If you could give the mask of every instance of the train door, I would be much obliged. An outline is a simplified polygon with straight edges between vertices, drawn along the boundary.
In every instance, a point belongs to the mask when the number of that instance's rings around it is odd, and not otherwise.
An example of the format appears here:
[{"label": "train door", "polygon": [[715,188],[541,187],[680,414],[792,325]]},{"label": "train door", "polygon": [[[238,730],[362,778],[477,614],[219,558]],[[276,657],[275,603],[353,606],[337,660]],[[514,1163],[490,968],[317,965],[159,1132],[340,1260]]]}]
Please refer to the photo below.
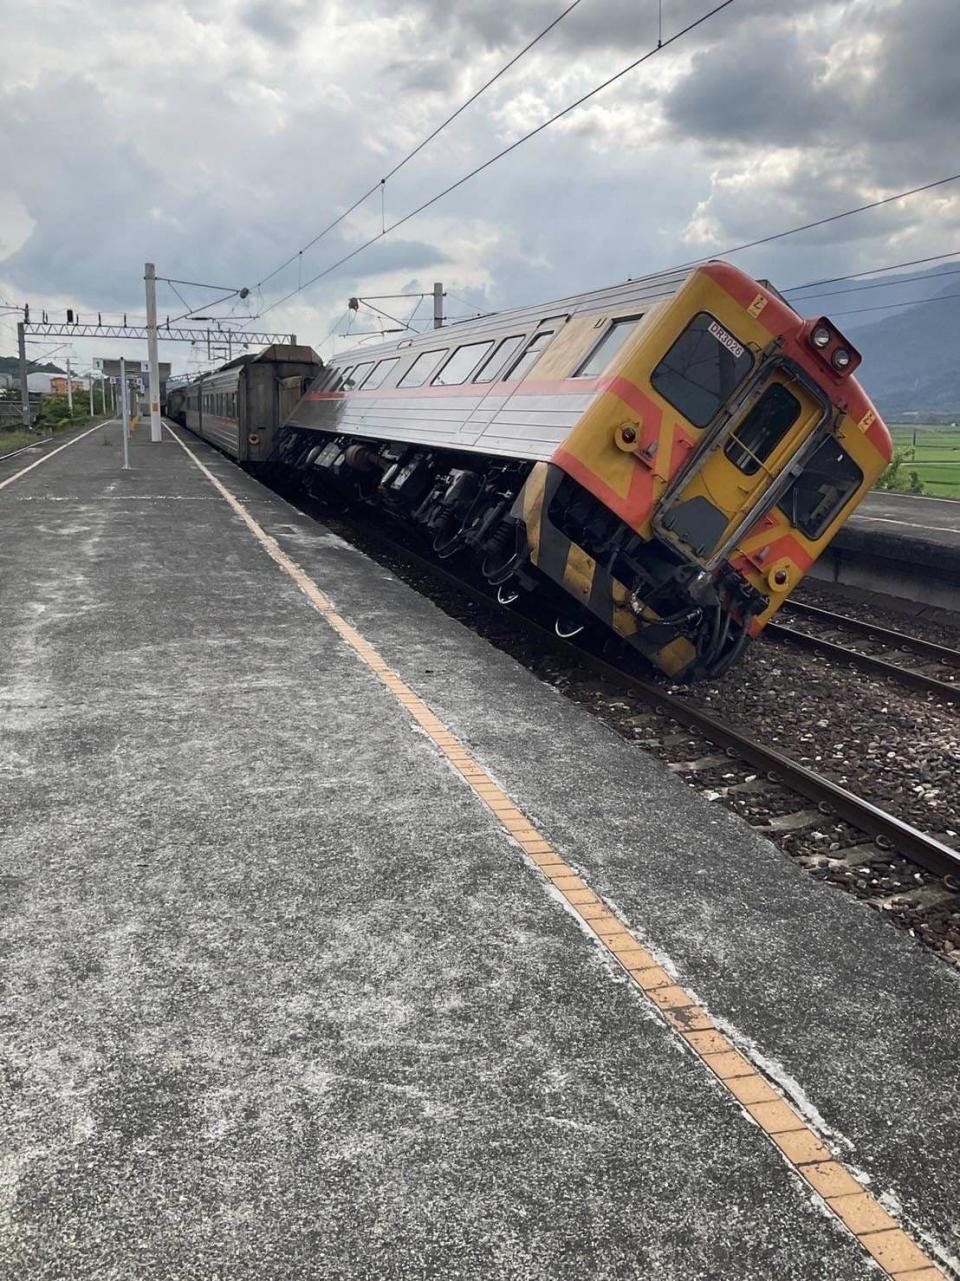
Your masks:
[{"label": "train door", "polygon": [[663,498],[655,523],[658,533],[710,568],[725,557],[742,530],[752,524],[751,514],[775,488],[778,492],[792,473],[788,469],[791,461],[799,462],[822,435],[822,428],[829,419],[829,403],[797,372],[784,363],[775,367],[772,375],[762,377],[734,408],[731,418],[711,440],[705,440]]}]

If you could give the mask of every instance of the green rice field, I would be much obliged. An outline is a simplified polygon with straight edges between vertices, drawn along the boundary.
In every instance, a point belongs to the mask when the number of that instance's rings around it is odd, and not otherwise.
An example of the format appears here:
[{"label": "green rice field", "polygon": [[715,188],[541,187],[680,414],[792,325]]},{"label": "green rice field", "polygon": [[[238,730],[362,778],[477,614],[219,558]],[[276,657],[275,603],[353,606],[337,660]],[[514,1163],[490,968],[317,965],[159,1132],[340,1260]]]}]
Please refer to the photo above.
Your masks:
[{"label": "green rice field", "polygon": [[926,493],[936,496],[960,498],[960,426],[950,426],[902,423],[889,425],[896,449],[906,451],[908,456],[899,469],[902,477],[914,471],[918,473]]}]

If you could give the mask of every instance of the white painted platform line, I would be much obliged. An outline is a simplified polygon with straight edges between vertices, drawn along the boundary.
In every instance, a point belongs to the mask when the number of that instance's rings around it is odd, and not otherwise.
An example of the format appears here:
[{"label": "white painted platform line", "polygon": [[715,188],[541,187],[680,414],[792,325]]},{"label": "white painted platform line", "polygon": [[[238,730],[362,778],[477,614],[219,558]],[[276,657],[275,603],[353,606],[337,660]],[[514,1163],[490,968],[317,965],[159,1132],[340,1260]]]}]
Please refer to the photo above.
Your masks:
[{"label": "white painted platform line", "polygon": [[[116,420],[107,420],[106,422],[97,424],[83,433],[46,454],[23,468],[9,477],[0,482],[0,490],[4,489],[37,467],[48,461],[56,455],[80,441],[94,432]],[[2,456],[0,456],[0,462],[2,462]]]}]

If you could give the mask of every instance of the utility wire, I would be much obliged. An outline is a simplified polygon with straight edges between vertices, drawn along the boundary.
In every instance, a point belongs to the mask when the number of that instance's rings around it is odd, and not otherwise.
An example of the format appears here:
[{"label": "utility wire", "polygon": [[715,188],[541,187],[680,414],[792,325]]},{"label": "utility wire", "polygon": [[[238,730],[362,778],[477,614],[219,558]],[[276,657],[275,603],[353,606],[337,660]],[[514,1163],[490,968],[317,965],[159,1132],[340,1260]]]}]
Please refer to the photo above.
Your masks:
[{"label": "utility wire", "polygon": [[886,281],[857,285],[846,289],[832,290],[828,292],[811,294],[796,300],[799,304],[803,304],[810,300],[827,298],[865,291],[923,282],[925,283],[934,282],[944,277],[960,273],[960,268],[953,268],[948,270],[939,272],[935,275],[918,275],[894,278]]},{"label": "utility wire", "polygon": [[838,313],[831,313],[831,318],[842,316],[862,314],[869,312],[883,311],[903,307],[916,307],[946,300],[960,298],[960,293],[943,294],[929,298],[857,309]]},{"label": "utility wire", "polygon": [[381,193],[381,208],[382,234],[386,234],[383,219],[383,189],[386,182],[395,175],[540,41],[554,29],[568,14],[580,4],[582,0],[573,1],[547,26],[532,39],[439,125],[409,152],[375,184],[362,195],[339,216],[320,231],[316,236],[267,275],[258,284],[258,288],[270,280],[304,253],[309,250],[379,189]]},{"label": "utility wire", "polygon": [[709,261],[714,258],[724,258],[736,253],[835,222],[853,215],[880,207],[904,198],[960,180],[960,173],[958,173],[857,207],[741,244],[707,256],[679,264],[676,269],[695,266]]},{"label": "utility wire", "polygon": [[288,300],[301,290],[309,287],[361,253],[388,234],[406,223],[530,140],[656,55],[670,46],[732,4],[734,0],[723,1],[604,81],[455,181],[371,238],[270,305],[261,312],[261,317]]},{"label": "utility wire", "polygon": [[475,304],[472,304],[446,290],[447,297],[467,308],[471,313],[471,318],[477,317],[483,314],[477,308]]},{"label": "utility wire", "polygon": [[843,282],[898,269],[939,261],[960,255],[960,250],[945,253],[883,266],[872,269],[831,278],[820,279],[800,285],[786,288],[780,292],[790,293],[822,285]]}]

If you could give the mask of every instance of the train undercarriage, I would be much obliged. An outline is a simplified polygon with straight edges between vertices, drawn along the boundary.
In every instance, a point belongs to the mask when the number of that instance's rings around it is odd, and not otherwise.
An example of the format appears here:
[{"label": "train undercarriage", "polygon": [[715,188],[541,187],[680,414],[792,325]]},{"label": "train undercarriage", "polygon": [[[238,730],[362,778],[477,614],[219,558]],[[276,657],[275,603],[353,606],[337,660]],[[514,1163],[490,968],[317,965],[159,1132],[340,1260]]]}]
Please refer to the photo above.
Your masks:
[{"label": "train undercarriage", "polygon": [[554,613],[557,635],[572,637],[597,621],[668,674],[690,680],[720,676],[738,658],[749,638],[751,622],[769,603],[730,567],[715,576],[657,539],[644,539],[568,475],[549,464],[333,435],[286,426],[279,431],[266,471],[271,482],[289,491],[376,508],[428,543],[437,559],[470,562],[508,607],[526,594],[535,594],[540,608]]}]

